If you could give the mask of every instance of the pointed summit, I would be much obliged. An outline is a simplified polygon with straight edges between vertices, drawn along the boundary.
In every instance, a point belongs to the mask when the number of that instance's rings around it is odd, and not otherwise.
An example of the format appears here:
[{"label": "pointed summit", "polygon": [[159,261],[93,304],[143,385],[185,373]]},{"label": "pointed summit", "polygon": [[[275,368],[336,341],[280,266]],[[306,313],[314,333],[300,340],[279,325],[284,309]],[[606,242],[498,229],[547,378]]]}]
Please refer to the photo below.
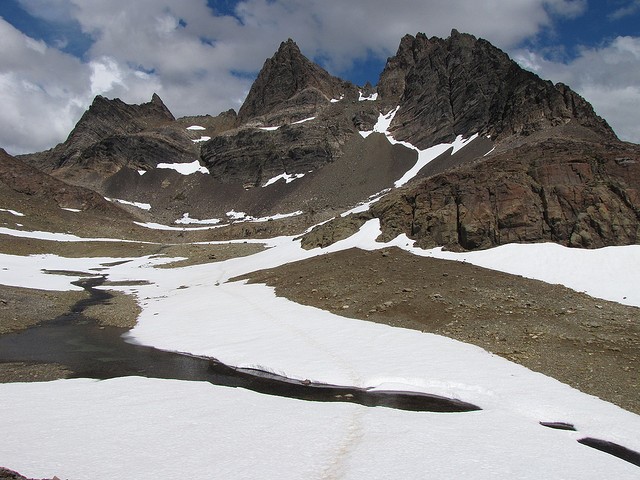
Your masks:
[{"label": "pointed summit", "polygon": [[308,107],[314,107],[320,104],[328,103],[330,99],[338,98],[350,89],[356,89],[352,85],[338,78],[332,76],[325,70],[304,56],[297,45],[291,38],[282,43],[272,58],[266,60],[245,101],[239,111],[238,115],[242,122],[255,117],[271,113],[293,105],[300,105]]},{"label": "pointed summit", "polygon": [[388,60],[379,82],[378,91],[383,101],[401,106],[391,126],[396,137],[423,148],[439,143],[451,141],[458,135],[484,134],[496,139],[513,135],[526,136],[551,128],[569,125],[591,135],[609,139],[616,137],[608,124],[594,113],[593,108],[584,99],[564,85],[555,85],[522,68],[505,53],[485,40],[453,30],[448,39],[428,38],[423,34],[403,37],[396,55]]}]

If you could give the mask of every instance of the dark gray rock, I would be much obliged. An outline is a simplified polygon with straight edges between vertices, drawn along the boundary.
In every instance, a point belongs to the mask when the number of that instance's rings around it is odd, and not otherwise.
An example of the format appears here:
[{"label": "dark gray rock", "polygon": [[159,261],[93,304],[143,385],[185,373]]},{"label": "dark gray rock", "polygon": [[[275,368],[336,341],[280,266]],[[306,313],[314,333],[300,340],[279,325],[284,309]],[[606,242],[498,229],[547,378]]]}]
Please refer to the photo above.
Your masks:
[{"label": "dark gray rock", "polygon": [[304,56],[292,39],[281,44],[274,56],[267,59],[237,115],[243,124],[251,119],[269,123],[288,123],[313,116],[332,99],[337,99],[343,96],[357,96],[357,89],[351,84],[333,76]]},{"label": "dark gray rock", "polygon": [[451,141],[457,136],[478,133],[500,139],[513,135],[525,136],[544,129],[572,123],[586,127],[602,139],[615,139],[615,135],[606,122],[595,114],[591,106],[581,97],[562,84],[554,85],[521,68],[503,52],[486,41],[467,34],[461,34],[454,30],[448,39],[428,38],[422,34],[403,38],[396,56],[389,59],[378,86],[381,98],[386,103],[398,103],[400,108],[391,126],[394,136],[422,148],[439,143]]}]

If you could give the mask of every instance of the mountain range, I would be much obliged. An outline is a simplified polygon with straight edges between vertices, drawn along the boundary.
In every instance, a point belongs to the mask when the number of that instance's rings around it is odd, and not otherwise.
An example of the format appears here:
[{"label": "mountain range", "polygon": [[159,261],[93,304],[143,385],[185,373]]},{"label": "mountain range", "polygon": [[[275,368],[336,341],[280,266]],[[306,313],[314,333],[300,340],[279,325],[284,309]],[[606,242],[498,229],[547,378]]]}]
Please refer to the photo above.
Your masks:
[{"label": "mountain range", "polygon": [[[282,43],[272,58],[267,59],[238,113],[232,110],[213,116],[175,118],[157,95],[143,105],[131,105],[97,96],[64,143],[46,151],[14,158],[68,184],[93,190],[104,196],[151,204],[150,211],[129,208],[129,213],[145,221],[173,222],[187,212],[194,218],[223,218],[233,208],[255,217],[299,211],[325,220],[391,187],[393,191],[353,222],[355,226],[371,216],[380,218],[385,240],[404,232],[420,245],[472,250],[514,242],[550,241],[574,247],[597,247],[638,243],[640,229],[640,149],[636,145],[620,141],[605,120],[597,116],[590,104],[564,84],[553,84],[521,68],[503,52],[486,41],[454,30],[448,39],[428,38],[423,34],[404,36],[395,56],[389,58],[377,86],[358,87],[333,76],[305,57],[291,39]],[[453,155],[446,151],[420,169],[411,183],[394,189],[394,183],[416,162],[420,150],[454,141],[458,137],[474,139]],[[162,164],[194,164],[207,174],[182,175]],[[362,134],[373,130],[380,116],[394,115],[385,133]],[[340,237],[329,223],[320,237]]]},{"label": "mountain range", "polygon": [[[41,397],[57,402],[72,384],[79,390],[56,408],[82,408],[89,388],[104,388],[101,413],[127,399],[164,419],[139,426],[142,437],[164,443],[174,432],[146,434],[175,417],[163,392],[202,387],[202,379],[227,370],[244,378],[249,390],[226,388],[246,383],[214,383],[201,399],[208,406],[212,392],[230,403],[214,415],[216,440],[228,445],[289,427],[287,415],[297,409],[315,416],[320,409],[304,392],[308,386],[331,392],[339,382],[354,384],[328,401],[353,403],[355,394],[430,395],[470,401],[487,412],[454,420],[491,440],[463,447],[455,462],[413,454],[442,474],[462,462],[480,478],[499,478],[527,470],[531,479],[578,468],[600,468],[601,458],[571,450],[580,442],[640,466],[637,432],[639,338],[636,248],[640,243],[640,145],[622,141],[586,100],[564,84],[553,84],[524,69],[488,41],[454,30],[448,38],[405,35],[375,85],[358,86],[334,76],[305,56],[290,38],[264,64],[239,111],[175,118],[158,94],[139,106],[97,95],[64,142],[46,151],[12,156],[0,148],[0,255],[7,264],[0,271],[0,342],[48,326],[82,330],[87,337],[69,342],[59,360],[47,357],[54,334],[28,350],[30,360],[0,357],[0,395],[5,383],[80,377],[103,378],[103,382],[42,383],[58,394],[18,393],[25,406]],[[412,439],[404,434],[386,433],[360,409],[335,428],[345,437],[335,442],[301,430],[245,448],[271,459],[282,439],[331,445],[323,475],[353,471],[345,457],[368,468],[383,456],[357,447],[375,431],[375,449]],[[273,381],[304,391],[287,409],[278,393],[273,394],[274,409],[251,396]],[[0,463],[28,474],[21,446]],[[73,409],[58,431],[85,432]],[[636,471],[612,462],[596,471],[623,472],[615,478],[632,478]],[[131,349],[148,347],[156,357],[143,350],[149,371],[133,364]],[[504,458],[494,475],[482,477],[474,468]],[[309,455],[297,455],[290,478],[298,478]],[[180,474],[209,468],[215,444],[205,452],[203,465]],[[94,466],[71,457],[67,464],[95,473]],[[216,434],[228,417],[235,422],[228,436]],[[546,435],[545,427],[571,431],[572,437]],[[177,439],[159,466],[175,445],[199,452],[188,440]],[[332,413],[323,414],[307,426],[323,426]],[[25,477],[0,467],[0,479]],[[436,441],[458,430],[445,423]],[[235,416],[252,419],[245,435]],[[138,475],[135,453],[126,474]],[[205,420],[189,406],[194,425]],[[396,417],[377,412],[396,429]],[[540,467],[522,464],[522,458],[535,458]],[[265,418],[273,423],[262,429],[253,424]],[[18,423],[14,435],[32,431]],[[540,453],[540,445],[563,459]],[[26,408],[10,416],[32,415]],[[430,429],[434,417],[421,417]],[[154,465],[141,467],[152,477]],[[409,447],[401,442],[394,456]],[[437,421],[455,421],[442,414]]]}]

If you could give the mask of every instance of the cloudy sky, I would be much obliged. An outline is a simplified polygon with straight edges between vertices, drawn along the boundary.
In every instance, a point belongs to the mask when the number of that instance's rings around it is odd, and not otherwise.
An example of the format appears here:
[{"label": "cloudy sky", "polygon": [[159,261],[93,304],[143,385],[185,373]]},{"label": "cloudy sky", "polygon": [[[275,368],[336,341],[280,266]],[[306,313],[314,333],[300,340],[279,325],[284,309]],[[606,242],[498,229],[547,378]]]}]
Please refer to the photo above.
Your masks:
[{"label": "cloudy sky", "polygon": [[63,141],[96,94],[120,98],[129,103],[147,102],[156,91],[175,115],[216,114],[230,108],[238,109],[262,64],[289,37],[296,41],[304,53],[336,75],[361,85],[368,81],[375,85],[387,57],[394,54],[403,34],[423,32],[430,36],[447,37],[453,28],[485,38],[509,53],[520,64],[545,78],[566,83],[592,103],[598,113],[607,119],[621,138],[640,143],[640,0],[332,0],[0,0],[0,146],[13,154],[42,150]]}]

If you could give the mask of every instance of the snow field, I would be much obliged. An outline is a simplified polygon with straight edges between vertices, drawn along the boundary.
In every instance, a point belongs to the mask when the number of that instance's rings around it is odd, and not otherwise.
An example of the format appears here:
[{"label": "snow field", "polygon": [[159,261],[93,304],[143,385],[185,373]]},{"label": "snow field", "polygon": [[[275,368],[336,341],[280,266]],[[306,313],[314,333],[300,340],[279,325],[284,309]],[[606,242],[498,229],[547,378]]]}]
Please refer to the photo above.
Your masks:
[{"label": "snow field", "polygon": [[[482,407],[483,411],[460,414],[438,414],[363,407],[350,404],[305,402],[201,383],[128,377],[99,382],[85,379],[41,383],[0,385],[0,424],[9,441],[0,443],[0,460],[6,466],[32,477],[57,475],[66,478],[154,478],[179,475],[194,478],[413,478],[585,478],[637,479],[637,467],[576,442],[586,436],[605,439],[640,452],[640,417],[468,344],[435,335],[351,319],[279,298],[269,286],[226,281],[244,273],[353,247],[369,250],[397,246],[415,254],[461,261],[566,286],[602,298],[640,306],[640,295],[633,286],[640,284],[640,246],[587,250],[569,249],[553,244],[507,245],[485,251],[457,254],[436,249],[420,250],[405,235],[385,244],[375,242],[380,233],[379,220],[370,220],[358,233],[325,249],[306,251],[291,236],[248,242],[267,243],[268,249],[253,255],[215,263],[165,270],[154,267],[170,259],[141,257],[119,265],[104,266],[117,258],[70,259],[47,254],[24,257],[0,255],[2,284],[56,290],[78,289],[70,283],[78,277],[44,274],[41,269],[86,271],[101,266],[110,281],[147,280],[149,285],[109,287],[135,295],[142,309],[137,326],[127,334],[127,341],[217,358],[230,365],[262,369],[295,378],[378,389],[426,392],[464,400]],[[84,239],[70,234],[22,231],[0,227],[2,234],[56,241],[120,241],[112,239]],[[460,148],[469,141],[459,137],[455,142],[419,152],[418,164],[395,184],[407,181],[427,162],[449,149]],[[573,423],[579,432],[553,430],[538,425],[540,421]],[[262,221],[232,210],[226,214],[233,221]],[[376,131],[386,132],[393,116],[382,116]],[[145,223],[150,228],[184,229]],[[375,198],[356,209],[366,209]]]},{"label": "snow field", "polygon": [[[273,397],[239,389],[212,386],[205,383],[130,377],[103,381],[83,379],[27,384],[4,384],[0,390],[0,417],[5,435],[13,441],[0,444],[0,454],[4,463],[30,477],[46,475],[72,479],[157,478],[311,479],[460,478],[487,479],[514,478],[522,479],[599,478],[637,479],[637,467],[576,443],[576,433],[552,430],[496,412],[475,412],[464,414],[441,414],[401,411],[339,403],[318,403]],[[16,408],[30,411],[31,416],[14,415]]]}]

